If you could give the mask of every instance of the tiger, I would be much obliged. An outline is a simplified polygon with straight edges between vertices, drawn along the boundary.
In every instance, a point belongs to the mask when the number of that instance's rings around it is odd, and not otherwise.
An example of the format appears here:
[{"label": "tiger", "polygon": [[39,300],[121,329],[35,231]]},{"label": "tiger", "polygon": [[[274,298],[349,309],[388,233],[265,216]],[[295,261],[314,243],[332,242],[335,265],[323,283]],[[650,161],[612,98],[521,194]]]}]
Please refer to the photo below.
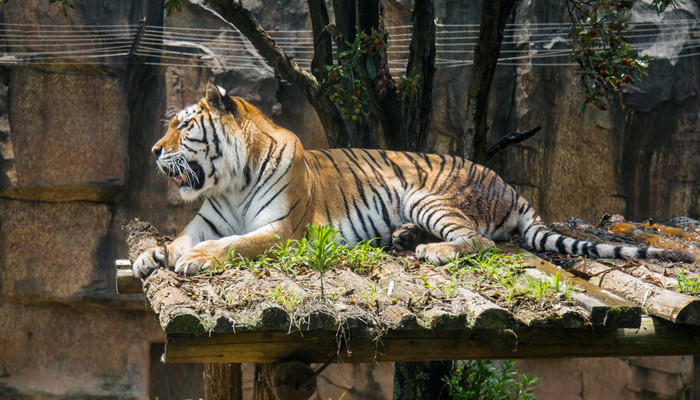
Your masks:
[{"label": "tiger", "polygon": [[197,214],[166,250],[156,247],[141,253],[132,265],[135,276],[143,278],[160,265],[173,268],[176,273],[189,274],[212,267],[229,256],[251,258],[264,254],[282,239],[301,239],[310,225],[333,227],[342,239],[350,243],[373,240],[380,247],[414,250],[417,258],[441,265],[462,253],[471,253],[494,246],[494,240],[511,240],[518,233],[526,246],[537,251],[608,258],[655,258],[672,261],[693,262],[695,257],[686,252],[595,243],[567,237],[550,230],[530,204],[492,170],[459,157],[446,155],[356,148],[305,150],[295,134],[275,124],[259,110],[241,98],[228,96],[224,89],[209,83],[201,101],[178,112],[171,120],[165,134],[152,148],[159,171],[176,182],[183,201],[202,201]]}]

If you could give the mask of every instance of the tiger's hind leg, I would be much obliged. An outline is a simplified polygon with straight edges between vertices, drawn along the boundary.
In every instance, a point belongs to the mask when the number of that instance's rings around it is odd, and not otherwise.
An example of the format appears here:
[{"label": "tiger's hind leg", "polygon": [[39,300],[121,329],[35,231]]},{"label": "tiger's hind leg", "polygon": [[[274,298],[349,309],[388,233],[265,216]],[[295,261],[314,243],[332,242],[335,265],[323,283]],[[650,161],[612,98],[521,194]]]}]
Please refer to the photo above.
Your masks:
[{"label": "tiger's hind leg", "polygon": [[[415,224],[418,232],[413,234],[413,238],[424,236],[432,236],[439,239],[432,243],[417,243],[415,251],[417,257],[431,262],[437,265],[441,265],[456,257],[460,253],[466,253],[471,254],[495,245],[493,241],[480,234],[475,227],[474,223],[460,212],[448,207],[447,208],[431,213],[429,218],[423,224],[419,222]],[[411,236],[403,232],[411,230],[407,229],[401,232],[401,226],[392,237],[397,236],[401,239],[402,233],[406,237]],[[403,227],[412,224],[404,224]]]}]

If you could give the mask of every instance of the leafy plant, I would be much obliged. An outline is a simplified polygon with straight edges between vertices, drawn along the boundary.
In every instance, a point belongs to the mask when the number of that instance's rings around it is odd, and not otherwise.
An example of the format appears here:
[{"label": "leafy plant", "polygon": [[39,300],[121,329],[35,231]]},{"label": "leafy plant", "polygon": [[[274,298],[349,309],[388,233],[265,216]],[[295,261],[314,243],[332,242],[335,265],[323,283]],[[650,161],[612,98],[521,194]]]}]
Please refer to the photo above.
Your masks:
[{"label": "leafy plant", "polygon": [[341,255],[344,264],[346,265],[356,273],[365,274],[371,273],[375,266],[381,261],[385,254],[382,248],[376,247],[371,244],[377,239],[373,239],[368,241],[364,240],[357,244],[353,245],[348,245],[342,246]]},{"label": "leafy plant", "polygon": [[[647,55],[642,55],[630,45],[624,35],[629,28],[632,14],[631,10],[635,0],[568,0],[571,19],[573,23],[570,33],[573,43],[572,57],[578,64],[579,84],[585,99],[578,112],[583,113],[587,105],[592,103],[602,110],[607,110],[607,105],[603,97],[605,93],[619,90],[623,84],[634,84],[634,80],[647,76],[648,66],[655,60]],[[679,0],[653,0],[652,5],[658,13],[665,11],[667,7],[677,8],[683,3]]]},{"label": "leafy plant", "polygon": [[479,251],[472,255],[468,255],[459,259],[455,260],[457,268],[461,268],[478,279],[482,277],[485,278],[479,282],[484,285],[488,280],[502,290],[502,295],[506,304],[511,304],[517,295],[523,291],[522,287],[519,283],[519,279],[522,274],[523,263],[522,262],[522,257],[515,255],[505,255],[499,254],[498,250],[491,248],[484,251]]},{"label": "leafy plant", "polygon": [[[310,266],[320,273],[321,289],[322,297],[324,294],[323,275],[337,262],[340,257],[338,250],[338,245],[336,237],[339,233],[331,226],[321,226],[308,225],[308,239],[305,244],[305,251],[303,254],[307,256]],[[304,242],[306,239],[302,239]]]},{"label": "leafy plant", "polygon": [[345,40],[345,49],[338,54],[339,66],[325,66],[326,78],[324,84],[326,88],[326,94],[339,108],[344,119],[356,121],[360,120],[362,111],[368,106],[368,99],[365,87],[361,81],[361,77],[374,79],[383,72],[377,69],[374,58],[380,59],[386,57],[387,39],[386,31],[373,29],[369,34],[359,29],[352,42]]},{"label": "leafy plant", "polygon": [[541,300],[545,298],[560,294],[566,299],[572,298],[573,288],[568,282],[561,282],[560,275],[558,271],[552,278],[551,280],[544,276],[537,278],[527,275],[525,277],[527,284],[526,289],[530,296],[536,299]]},{"label": "leafy plant", "polygon": [[286,288],[283,284],[278,284],[274,290],[270,290],[269,294],[273,301],[279,304],[286,310],[290,313],[294,311],[301,302],[302,296]]},{"label": "leafy plant", "polygon": [[676,275],[678,286],[678,292],[691,295],[700,295],[700,276],[692,277],[687,276],[684,268],[680,268],[682,269]]},{"label": "leafy plant", "polygon": [[540,384],[537,377],[520,374],[515,368],[515,360],[503,360],[500,365],[491,360],[478,360],[474,361],[455,361],[451,374],[442,378],[451,400],[496,400],[504,399],[527,400],[535,398],[534,387]]}]

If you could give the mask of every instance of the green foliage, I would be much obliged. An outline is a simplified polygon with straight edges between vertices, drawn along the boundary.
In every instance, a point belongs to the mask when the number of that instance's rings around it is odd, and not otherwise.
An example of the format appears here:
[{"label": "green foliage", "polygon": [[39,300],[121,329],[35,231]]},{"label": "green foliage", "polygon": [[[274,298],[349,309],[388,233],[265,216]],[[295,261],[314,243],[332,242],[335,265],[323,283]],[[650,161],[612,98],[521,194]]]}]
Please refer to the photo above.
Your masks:
[{"label": "green foliage", "polygon": [[522,270],[523,266],[522,257],[515,255],[501,255],[497,249],[490,248],[484,251],[479,251],[472,255],[468,255],[458,259],[453,262],[456,268],[460,269],[460,273],[467,273],[476,277],[479,284],[493,283],[502,291],[501,295],[507,304],[511,304],[517,295],[522,293],[523,289],[519,283],[519,278],[522,274]]},{"label": "green foliage", "polygon": [[213,269],[203,272],[212,273],[232,268],[245,268],[261,276],[269,269],[277,269],[285,273],[296,274],[310,268],[318,272],[321,280],[322,295],[324,295],[323,276],[328,270],[337,265],[344,265],[358,273],[369,274],[385,255],[382,249],[372,246],[374,240],[364,241],[354,245],[349,245],[338,237],[339,233],[331,226],[320,226],[308,225],[307,230],[307,235],[300,240],[291,240],[281,241],[262,256],[251,259],[247,259],[230,253],[224,262],[216,265]]},{"label": "green foliage", "polygon": [[381,261],[385,254],[382,248],[376,247],[371,244],[377,239],[373,239],[369,241],[363,241],[355,245],[345,245],[339,249],[341,254],[340,257],[345,265],[355,272],[361,274],[370,274],[376,265]]},{"label": "green foliage", "polygon": [[[624,35],[629,28],[631,17],[631,9],[636,0],[568,0],[570,13],[573,24],[570,33],[573,43],[572,57],[578,64],[579,85],[586,99],[578,112],[583,113],[587,105],[592,103],[602,110],[607,110],[607,105],[604,99],[605,93],[619,90],[623,84],[634,85],[634,81],[647,76],[648,67],[654,60],[647,55],[641,55],[631,47]],[[652,0],[652,6],[660,13],[670,6],[674,9],[680,6],[681,0]]]},{"label": "green foliage", "polygon": [[386,31],[373,29],[368,34],[358,28],[358,32],[352,42],[345,41],[346,49],[338,54],[339,65],[333,66],[325,66],[325,75],[324,86],[331,101],[337,104],[344,119],[356,121],[360,120],[363,111],[369,104],[366,89],[362,83],[361,77],[376,79],[378,74],[382,72],[377,70],[374,57],[382,58],[386,57],[387,39]]},{"label": "green foliage", "polygon": [[61,6],[63,14],[67,16],[67,10],[68,8],[75,9],[72,0],[49,0],[49,5],[57,4]]},{"label": "green foliage", "polygon": [[558,271],[550,280],[545,277],[541,277],[538,279],[528,275],[525,276],[527,284],[526,287],[526,292],[536,299],[540,300],[560,294],[566,299],[570,299],[573,293],[573,287],[566,282],[562,283],[560,279],[560,274]]},{"label": "green foliage", "polygon": [[[174,12],[181,12],[183,5],[191,9],[194,7],[190,0],[165,0],[164,7],[166,11],[166,15],[169,16]],[[206,1],[203,3],[206,4]]]},{"label": "green foliage", "polygon": [[458,361],[454,364],[452,373],[442,378],[451,400],[498,400],[502,399],[529,400],[535,398],[534,387],[540,384],[537,377],[530,377],[519,373],[515,368],[515,360],[505,360],[499,365],[495,365],[494,360],[479,360],[475,361]]},{"label": "green foliage", "polygon": [[316,226],[310,225],[307,227],[308,237],[308,241],[305,237],[302,241],[307,241],[305,245],[305,254],[309,262],[309,265],[319,273],[321,282],[321,290],[322,296],[324,296],[323,275],[326,272],[336,263],[340,257],[340,251],[338,251],[338,245],[336,237],[339,233],[331,226]]},{"label": "green foliage", "polygon": [[283,284],[280,284],[274,288],[276,289],[269,291],[270,298],[275,302],[279,304],[288,312],[292,313],[301,302],[302,296],[286,288]]},{"label": "green foliage", "polygon": [[562,282],[559,272],[550,278],[544,276],[538,279],[524,273],[522,255],[501,255],[499,249],[490,248],[483,251],[479,251],[472,255],[461,256],[451,261],[446,267],[445,271],[451,275],[451,281],[442,290],[448,298],[454,296],[457,288],[463,285],[461,281],[466,275],[472,283],[471,290],[482,291],[487,288],[495,289],[498,296],[509,306],[513,306],[517,304],[516,300],[527,299],[539,301],[567,300],[571,298],[574,288],[567,282]]},{"label": "green foliage", "polygon": [[400,96],[405,97],[413,95],[417,93],[421,86],[419,82],[421,78],[420,73],[414,72],[411,76],[401,75],[399,77],[399,83],[397,89]]},{"label": "green foliage", "polygon": [[676,277],[678,285],[677,291],[681,293],[697,296],[700,295],[700,276],[692,277],[686,276],[685,268],[681,268],[681,271],[676,274]]}]

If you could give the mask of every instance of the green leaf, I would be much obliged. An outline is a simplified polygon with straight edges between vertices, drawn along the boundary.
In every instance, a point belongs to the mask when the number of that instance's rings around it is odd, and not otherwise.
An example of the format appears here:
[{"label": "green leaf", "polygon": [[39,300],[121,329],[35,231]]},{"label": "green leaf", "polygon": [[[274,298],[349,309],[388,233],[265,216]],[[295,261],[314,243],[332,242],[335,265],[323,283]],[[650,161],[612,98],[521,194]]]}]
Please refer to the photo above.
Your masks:
[{"label": "green leaf", "polygon": [[370,57],[366,57],[366,64],[365,62],[367,74],[371,79],[375,79],[377,74],[376,65],[375,67],[374,60]]}]

